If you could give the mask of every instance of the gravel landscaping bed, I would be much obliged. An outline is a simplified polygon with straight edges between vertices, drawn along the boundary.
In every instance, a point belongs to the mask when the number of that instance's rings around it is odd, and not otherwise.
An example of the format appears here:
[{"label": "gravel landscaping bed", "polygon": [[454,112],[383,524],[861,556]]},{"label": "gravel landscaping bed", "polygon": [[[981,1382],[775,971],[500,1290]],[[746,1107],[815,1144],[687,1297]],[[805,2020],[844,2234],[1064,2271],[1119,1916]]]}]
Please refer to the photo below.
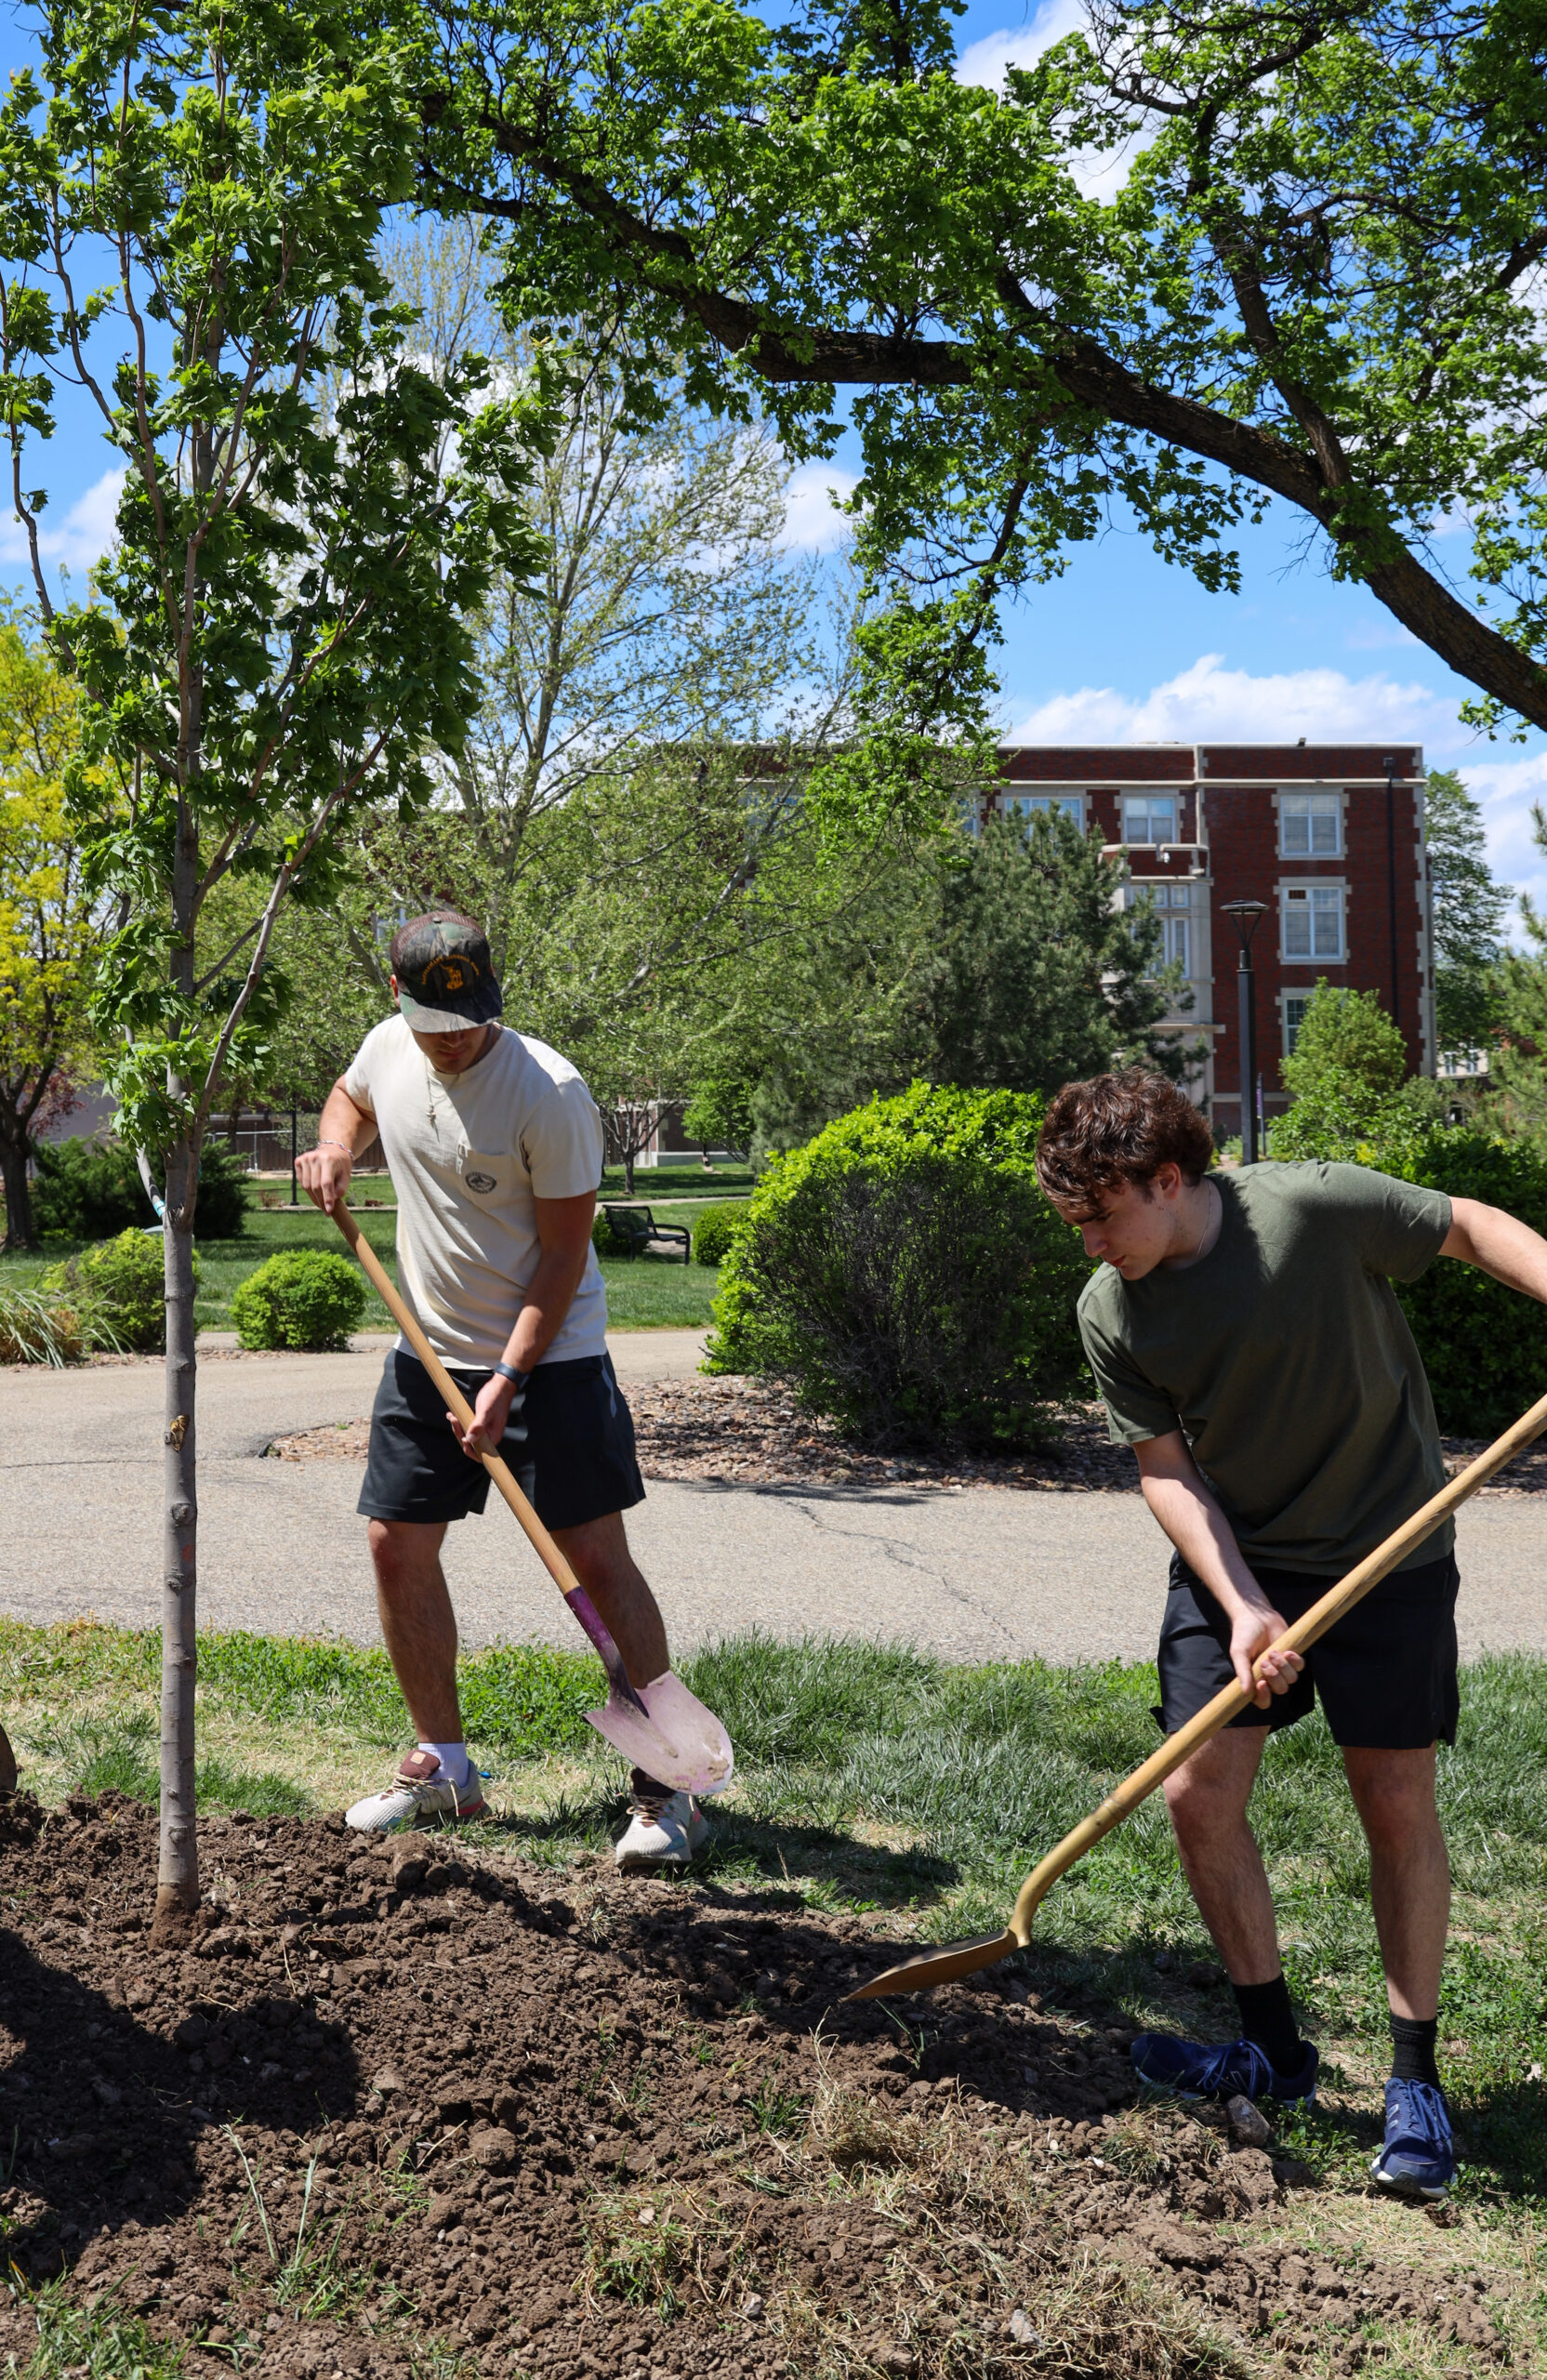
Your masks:
[{"label": "gravel landscaping bed", "polygon": [[1473,2369],[1504,2358],[1508,2302],[1415,2211],[1410,2258],[1288,2237],[1315,2185],[1310,2169],[1236,2138],[1216,2110],[1136,2109],[1126,2029],[1080,2001],[1054,2011],[1005,1968],[892,2010],[840,1996],[896,1950],[874,1930],[767,1890],[617,1879],[605,1862],[568,1879],[433,1835],[363,1840],[333,1820],[212,1818],[202,1827],[207,1903],[178,1940],[151,1938],[155,1818],[137,1803],[111,1794],[47,1814],[24,1799],[0,1808],[0,1879],[8,1927],[0,1980],[0,2125],[16,2150],[0,2202],[16,2285],[0,2305],[0,2368],[85,2324],[129,2323],[165,2371],[305,2380],[341,2373],[769,2380],[775,2375],[1176,2376],[1411,2370],[1368,2326],[1459,2344]]},{"label": "gravel landscaping bed", "polygon": [[[1137,1468],[1130,1450],[1109,1444],[1099,1408],[1085,1407],[1069,1415],[1062,1435],[1044,1448],[1016,1457],[966,1461],[870,1454],[844,1444],[830,1423],[800,1412],[790,1393],[776,1384],[748,1378],[697,1378],[654,1383],[628,1383],[641,1469],[647,1477],[682,1481],[715,1481],[746,1486],[859,1486],[912,1482],[947,1488],[966,1487],[1137,1494]],[[275,1438],[265,1452],[291,1462],[337,1458],[364,1463],[368,1437],[367,1418]],[[1547,1446],[1531,1447],[1481,1494],[1515,1497],[1547,1491]],[[1483,1451],[1487,1440],[1448,1437],[1443,1441],[1448,1468],[1452,1474]]]}]

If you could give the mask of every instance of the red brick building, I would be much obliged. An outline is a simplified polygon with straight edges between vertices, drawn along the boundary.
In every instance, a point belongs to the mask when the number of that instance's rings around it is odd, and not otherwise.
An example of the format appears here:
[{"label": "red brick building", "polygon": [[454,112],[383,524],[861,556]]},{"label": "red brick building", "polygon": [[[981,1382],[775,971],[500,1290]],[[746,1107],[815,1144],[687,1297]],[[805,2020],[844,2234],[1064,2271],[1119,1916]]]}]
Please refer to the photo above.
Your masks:
[{"label": "red brick building", "polygon": [[1424,838],[1422,748],[1416,745],[1311,745],[1301,743],[1000,747],[1001,783],[990,801],[1023,813],[1056,804],[1086,829],[1097,826],[1111,854],[1126,854],[1132,879],[1128,899],[1143,887],[1161,914],[1168,961],[1180,961],[1191,987],[1193,1009],[1177,1022],[1178,1033],[1209,1048],[1195,1085],[1222,1137],[1240,1130],[1236,931],[1221,906],[1247,898],[1268,905],[1251,944],[1257,977],[1257,1051],[1261,1105],[1269,1117],[1288,1105],[1279,1071],[1318,977],[1376,994],[1405,1034],[1414,1071],[1435,1072],[1429,879]]}]

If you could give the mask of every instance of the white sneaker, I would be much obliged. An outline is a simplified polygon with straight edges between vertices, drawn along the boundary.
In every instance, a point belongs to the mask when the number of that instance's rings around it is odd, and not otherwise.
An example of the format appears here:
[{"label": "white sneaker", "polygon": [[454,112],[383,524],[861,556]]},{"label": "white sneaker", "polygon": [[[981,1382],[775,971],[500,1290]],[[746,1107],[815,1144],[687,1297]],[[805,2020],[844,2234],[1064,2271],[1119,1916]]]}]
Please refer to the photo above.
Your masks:
[{"label": "white sneaker", "polygon": [[630,1824],[615,1847],[615,1862],[620,1871],[645,1867],[686,1868],[704,1846],[710,1832],[707,1819],[686,1792],[643,1791],[635,1789]]},{"label": "white sneaker", "polygon": [[435,1754],[416,1749],[402,1759],[391,1783],[385,1791],[359,1801],[344,1814],[346,1825],[361,1831],[390,1831],[428,1820],[453,1822],[479,1818],[488,1814],[478,1769],[469,1765],[469,1776],[460,1789],[455,1787]]}]

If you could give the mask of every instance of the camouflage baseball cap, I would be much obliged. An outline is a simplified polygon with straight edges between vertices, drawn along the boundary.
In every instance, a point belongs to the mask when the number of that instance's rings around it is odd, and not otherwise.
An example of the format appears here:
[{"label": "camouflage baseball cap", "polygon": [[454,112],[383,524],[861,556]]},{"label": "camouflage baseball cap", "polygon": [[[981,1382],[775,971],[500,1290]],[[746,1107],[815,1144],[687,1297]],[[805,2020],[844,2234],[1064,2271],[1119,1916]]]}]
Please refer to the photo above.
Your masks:
[{"label": "camouflage baseball cap", "polygon": [[389,951],[397,984],[399,1011],[412,1028],[428,1033],[453,1032],[499,1017],[504,1002],[483,930],[470,919],[452,910],[439,910],[407,921],[393,937]]}]

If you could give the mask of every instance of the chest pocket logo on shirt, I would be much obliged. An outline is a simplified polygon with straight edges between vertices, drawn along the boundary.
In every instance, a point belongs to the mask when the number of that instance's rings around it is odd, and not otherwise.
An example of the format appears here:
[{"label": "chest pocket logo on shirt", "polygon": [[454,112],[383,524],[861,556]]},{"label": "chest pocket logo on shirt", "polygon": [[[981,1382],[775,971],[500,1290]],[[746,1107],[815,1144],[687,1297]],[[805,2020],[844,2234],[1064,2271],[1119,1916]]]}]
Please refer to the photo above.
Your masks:
[{"label": "chest pocket logo on shirt", "polygon": [[509,1158],[486,1155],[464,1147],[458,1151],[457,1169],[462,1187],[477,1198],[488,1198],[509,1185],[510,1167]]}]

